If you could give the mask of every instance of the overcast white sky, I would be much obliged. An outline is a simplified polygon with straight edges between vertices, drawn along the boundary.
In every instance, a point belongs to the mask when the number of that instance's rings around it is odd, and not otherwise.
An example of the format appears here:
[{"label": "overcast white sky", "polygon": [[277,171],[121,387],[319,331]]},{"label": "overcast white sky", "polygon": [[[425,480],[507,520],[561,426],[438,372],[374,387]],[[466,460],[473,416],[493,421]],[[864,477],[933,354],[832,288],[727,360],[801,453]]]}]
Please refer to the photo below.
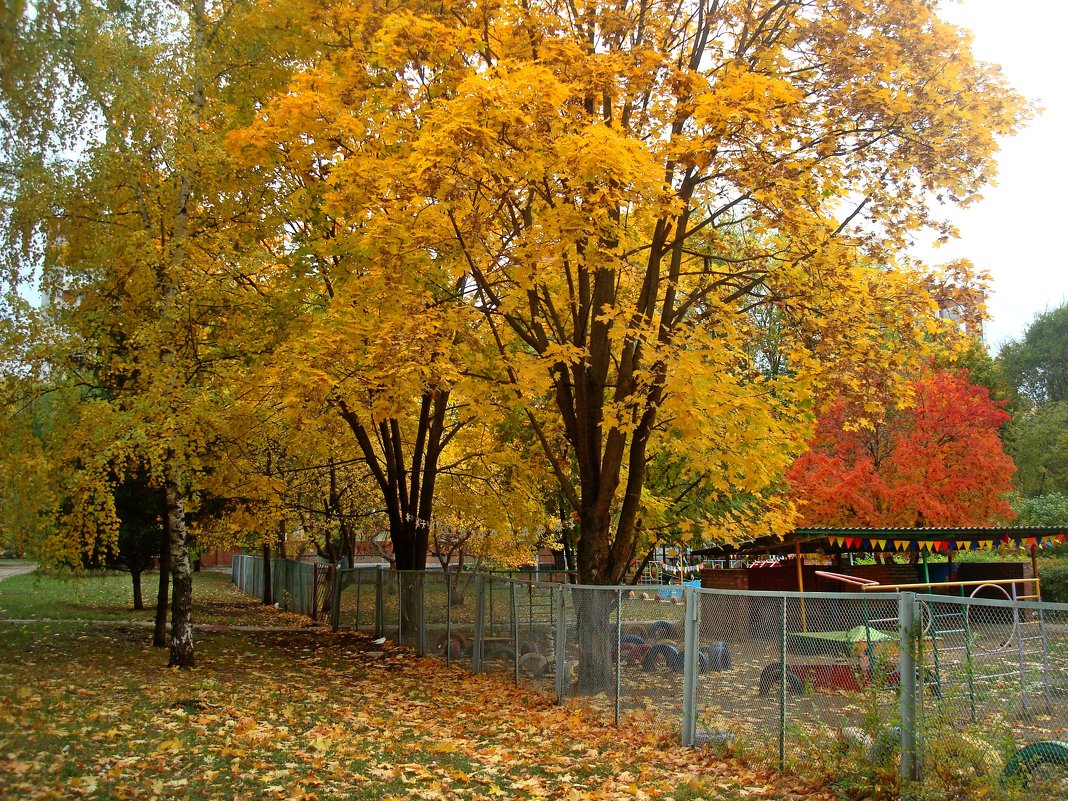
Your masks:
[{"label": "overcast white sky", "polygon": [[943,3],[942,17],[975,32],[974,51],[980,60],[1000,64],[1010,83],[1024,95],[1046,110],[1018,135],[1001,143],[998,186],[988,187],[982,202],[952,214],[961,232],[961,239],[935,251],[938,262],[964,256],[994,277],[988,307],[991,318],[984,333],[993,353],[1003,341],[1020,337],[1036,314],[1068,301],[1068,204],[1065,193],[1068,189],[1068,85],[1063,62],[1068,5],[1057,0],[966,0]]}]

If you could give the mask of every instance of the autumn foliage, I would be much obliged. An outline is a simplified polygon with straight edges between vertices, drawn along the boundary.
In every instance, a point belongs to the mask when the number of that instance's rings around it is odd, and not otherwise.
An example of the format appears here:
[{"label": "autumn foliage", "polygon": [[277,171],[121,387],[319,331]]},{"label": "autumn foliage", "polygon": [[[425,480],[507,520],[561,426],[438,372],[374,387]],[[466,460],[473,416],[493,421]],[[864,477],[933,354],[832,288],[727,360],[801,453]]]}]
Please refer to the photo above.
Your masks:
[{"label": "autumn foliage", "polygon": [[960,526],[1005,523],[1014,517],[1006,498],[1015,468],[1010,457],[1004,452],[998,431],[1010,418],[990,397],[987,389],[969,383],[966,373],[938,371],[912,383],[914,402],[905,408],[890,410],[881,420],[863,420],[863,409],[840,398],[820,420],[808,451],[792,465],[787,475],[793,497],[799,502],[804,525],[833,527]]},{"label": "autumn foliage", "polygon": [[[176,664],[192,664],[185,518],[215,513],[232,519],[212,530],[249,532],[242,544],[284,543],[287,533],[313,532],[332,559],[358,536],[389,530],[399,567],[422,568],[434,526],[493,532],[493,541],[529,543],[557,527],[571,540],[581,582],[612,584],[659,539],[682,543],[792,528],[794,511],[780,493],[783,475],[810,435],[812,405],[837,390],[854,395],[869,375],[908,376],[955,327],[937,317],[938,305],[974,295],[979,281],[965,264],[943,270],[912,262],[904,251],[919,231],[951,235],[937,204],[972,200],[993,175],[996,141],[1026,120],[1029,108],[992,67],[973,60],[966,33],[941,20],[927,0],[557,2],[229,3],[200,0],[135,4],[50,0],[12,18],[11,47],[1,48],[6,136],[0,140],[0,247],[5,308],[19,309],[0,356],[26,395],[66,388],[77,403],[67,437],[50,437],[47,458],[65,473],[55,494],[74,552],[115,542],[114,487],[136,470],[165,490],[175,575]],[[29,309],[20,290],[35,280],[48,303]]]}]

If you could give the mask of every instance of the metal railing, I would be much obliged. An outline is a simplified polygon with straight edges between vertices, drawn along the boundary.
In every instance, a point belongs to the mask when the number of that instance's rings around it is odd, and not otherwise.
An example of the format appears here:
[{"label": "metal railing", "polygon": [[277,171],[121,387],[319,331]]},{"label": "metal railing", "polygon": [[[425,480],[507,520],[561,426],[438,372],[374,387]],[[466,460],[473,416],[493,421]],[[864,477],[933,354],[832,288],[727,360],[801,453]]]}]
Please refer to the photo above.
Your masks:
[{"label": "metal railing", "polygon": [[[411,646],[420,654],[550,693],[560,702],[578,698],[618,724],[633,710],[654,710],[662,720],[677,722],[683,744],[728,744],[775,756],[783,767],[847,750],[859,760],[894,768],[905,783],[943,781],[947,760],[964,764],[971,781],[984,777],[1000,793],[1002,770],[1008,774],[1019,749],[1038,742],[1063,740],[1068,727],[1068,606],[1009,597],[1004,600],[870,589],[865,592],[809,593],[680,588],[682,597],[664,600],[633,587],[602,587],[524,580],[480,573],[394,572],[373,567],[333,571],[331,623]],[[1015,785],[1013,798],[1062,797],[1024,787]]]}]

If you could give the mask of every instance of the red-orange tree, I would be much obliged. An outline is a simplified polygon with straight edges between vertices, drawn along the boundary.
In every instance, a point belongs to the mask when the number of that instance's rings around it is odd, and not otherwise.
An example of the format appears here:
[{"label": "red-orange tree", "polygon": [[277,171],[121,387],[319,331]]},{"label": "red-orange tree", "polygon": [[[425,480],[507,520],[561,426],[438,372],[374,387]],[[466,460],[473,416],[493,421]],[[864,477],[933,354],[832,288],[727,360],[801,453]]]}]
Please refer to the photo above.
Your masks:
[{"label": "red-orange tree", "polygon": [[863,411],[850,402],[839,398],[820,420],[809,450],[794,463],[787,475],[791,491],[801,507],[804,524],[815,526],[943,526],[984,525],[1012,520],[1014,515],[1006,499],[1016,467],[1003,449],[997,430],[1009,420],[1009,415],[990,399],[988,390],[970,383],[966,372],[937,371],[913,383],[914,404],[907,408],[890,410],[878,421],[863,420]]}]

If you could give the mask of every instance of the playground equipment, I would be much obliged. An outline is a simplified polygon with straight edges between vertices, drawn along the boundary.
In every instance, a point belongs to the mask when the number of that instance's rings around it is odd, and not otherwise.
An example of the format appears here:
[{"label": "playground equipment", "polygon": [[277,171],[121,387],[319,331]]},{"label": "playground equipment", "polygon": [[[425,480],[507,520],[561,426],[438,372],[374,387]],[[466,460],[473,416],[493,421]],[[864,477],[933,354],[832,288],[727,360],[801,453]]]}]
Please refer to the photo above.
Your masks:
[{"label": "playground equipment", "polygon": [[780,662],[768,664],[761,672],[758,689],[760,695],[767,695],[781,684],[784,674],[788,691],[799,694],[803,689],[822,690],[856,691],[873,683],[887,687],[899,684],[895,664],[897,653],[897,638],[885,632],[866,625],[859,625],[848,630],[817,632],[793,632],[787,636],[787,651],[794,654],[816,652],[824,657],[821,661],[787,662],[785,673]]}]

